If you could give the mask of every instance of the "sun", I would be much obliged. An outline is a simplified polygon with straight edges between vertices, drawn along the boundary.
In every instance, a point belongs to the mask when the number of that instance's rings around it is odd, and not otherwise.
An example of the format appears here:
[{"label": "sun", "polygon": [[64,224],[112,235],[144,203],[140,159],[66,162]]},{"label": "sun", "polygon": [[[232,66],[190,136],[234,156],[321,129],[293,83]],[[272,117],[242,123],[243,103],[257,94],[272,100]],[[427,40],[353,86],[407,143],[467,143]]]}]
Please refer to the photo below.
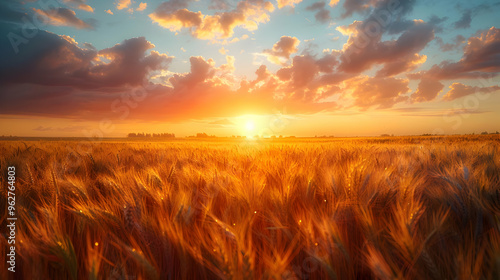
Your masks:
[{"label": "sun", "polygon": [[247,120],[245,127],[248,132],[251,132],[255,130],[255,125],[254,121],[250,120],[248,122]]},{"label": "sun", "polygon": [[234,123],[237,124],[239,134],[243,136],[248,139],[252,139],[256,136],[260,134],[263,126],[263,123],[262,116],[256,115],[243,115],[235,119]]}]

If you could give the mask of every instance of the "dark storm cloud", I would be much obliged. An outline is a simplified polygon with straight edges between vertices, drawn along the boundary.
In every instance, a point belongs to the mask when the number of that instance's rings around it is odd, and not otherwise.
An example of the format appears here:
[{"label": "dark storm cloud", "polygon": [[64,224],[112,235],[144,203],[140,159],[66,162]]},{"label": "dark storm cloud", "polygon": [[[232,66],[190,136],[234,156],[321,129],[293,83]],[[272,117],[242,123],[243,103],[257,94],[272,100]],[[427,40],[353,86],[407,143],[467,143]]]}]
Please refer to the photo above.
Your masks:
[{"label": "dark storm cloud", "polygon": [[145,52],[155,47],[143,37],[129,39],[112,47],[98,51],[90,48],[81,48],[69,36],[61,36],[45,31],[40,31],[23,51],[22,55],[13,56],[4,64],[0,65],[0,84],[25,83],[60,86],[64,85],[85,88],[95,88],[128,84],[135,85],[142,83],[148,72],[162,69],[171,62],[171,57],[152,51],[149,55]]}]

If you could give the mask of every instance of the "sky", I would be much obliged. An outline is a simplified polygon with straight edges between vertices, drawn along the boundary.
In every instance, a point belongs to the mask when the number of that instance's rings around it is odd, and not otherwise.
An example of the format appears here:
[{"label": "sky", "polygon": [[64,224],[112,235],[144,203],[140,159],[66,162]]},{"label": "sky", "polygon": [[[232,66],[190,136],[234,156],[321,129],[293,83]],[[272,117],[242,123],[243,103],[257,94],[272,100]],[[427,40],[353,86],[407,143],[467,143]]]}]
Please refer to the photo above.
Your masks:
[{"label": "sky", "polygon": [[51,0],[29,1],[7,0],[0,3],[0,135],[86,137],[121,137],[130,132],[165,133],[187,136],[202,132],[219,136],[241,135],[246,136],[359,136],[481,133],[500,131],[500,31],[497,16],[500,11],[500,1],[372,0],[335,0],[325,1],[285,0],[133,1]]}]

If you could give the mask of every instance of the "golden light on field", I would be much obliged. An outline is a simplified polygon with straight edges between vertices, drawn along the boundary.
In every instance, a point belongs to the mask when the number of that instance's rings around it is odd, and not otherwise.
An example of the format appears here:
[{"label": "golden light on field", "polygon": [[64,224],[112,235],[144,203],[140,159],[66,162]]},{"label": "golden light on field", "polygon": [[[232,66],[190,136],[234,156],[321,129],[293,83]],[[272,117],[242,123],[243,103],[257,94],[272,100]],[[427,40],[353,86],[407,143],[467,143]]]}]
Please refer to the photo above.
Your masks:
[{"label": "golden light on field", "polygon": [[[4,261],[0,261],[0,279],[202,279],[308,279],[500,279],[500,42],[499,5],[493,1],[288,0],[132,1],[61,0],[54,7],[35,0],[0,1],[0,187],[1,216],[0,245]],[[27,21],[37,29],[25,30]]]},{"label": "golden light on field", "polygon": [[[23,264],[23,279],[32,279],[40,275],[51,275],[50,279],[97,279],[101,276],[134,274],[143,279],[165,279],[172,275],[183,275],[182,279],[225,279],[229,273],[238,279],[285,278],[282,271],[291,271],[307,262],[313,269],[308,269],[307,279],[359,279],[392,278],[413,279],[492,279],[498,268],[491,260],[500,255],[499,209],[500,199],[498,192],[500,150],[498,135],[389,137],[332,139],[326,138],[267,139],[263,131],[270,128],[270,115],[245,115],[226,121],[239,130],[258,135],[246,141],[214,138],[167,141],[128,141],[104,140],[94,145],[86,156],[69,158],[67,150],[81,150],[81,141],[0,141],[0,149],[6,156],[4,162],[20,170],[15,191],[20,198],[32,194],[31,199],[15,201],[19,206],[32,212],[26,220],[27,226],[18,228],[19,248],[28,254],[18,255]],[[39,167],[48,162],[51,167],[61,163],[69,167],[50,172]],[[5,265],[0,263],[0,279],[8,279]],[[477,269],[460,271],[459,262]],[[47,186],[55,189],[52,193],[44,191]],[[7,201],[7,192],[3,192],[2,201]],[[439,236],[456,236],[445,240]],[[0,179],[8,181],[4,172]],[[8,240],[0,235],[0,243]],[[313,259],[308,252],[319,255]]]}]

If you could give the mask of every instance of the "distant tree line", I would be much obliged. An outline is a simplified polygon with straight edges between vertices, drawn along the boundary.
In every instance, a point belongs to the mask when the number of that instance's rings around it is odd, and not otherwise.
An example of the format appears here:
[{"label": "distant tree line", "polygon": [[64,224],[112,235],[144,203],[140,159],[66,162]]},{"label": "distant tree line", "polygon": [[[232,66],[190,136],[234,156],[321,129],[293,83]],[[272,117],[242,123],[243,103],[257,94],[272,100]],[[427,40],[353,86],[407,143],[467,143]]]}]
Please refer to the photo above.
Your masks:
[{"label": "distant tree line", "polygon": [[[500,132],[498,131],[494,132],[490,132],[484,131],[479,134],[483,135],[487,135],[496,134],[496,135],[500,134]],[[439,134],[431,134],[425,133],[427,134],[423,134],[420,136],[439,136]],[[475,133],[471,133],[469,134],[463,134],[466,135],[475,135]],[[454,135],[458,135],[460,134],[456,134]]]},{"label": "distant tree line", "polygon": [[198,138],[216,138],[216,136],[214,135],[208,135],[205,133],[197,133],[196,136]]},{"label": "distant tree line", "polygon": [[205,133],[198,133],[194,136],[187,136],[190,138],[218,138],[214,135],[209,135]]},{"label": "distant tree line", "polygon": [[148,137],[165,138],[175,138],[175,134],[171,133],[134,133],[130,133],[126,136],[130,138],[137,137]]}]

